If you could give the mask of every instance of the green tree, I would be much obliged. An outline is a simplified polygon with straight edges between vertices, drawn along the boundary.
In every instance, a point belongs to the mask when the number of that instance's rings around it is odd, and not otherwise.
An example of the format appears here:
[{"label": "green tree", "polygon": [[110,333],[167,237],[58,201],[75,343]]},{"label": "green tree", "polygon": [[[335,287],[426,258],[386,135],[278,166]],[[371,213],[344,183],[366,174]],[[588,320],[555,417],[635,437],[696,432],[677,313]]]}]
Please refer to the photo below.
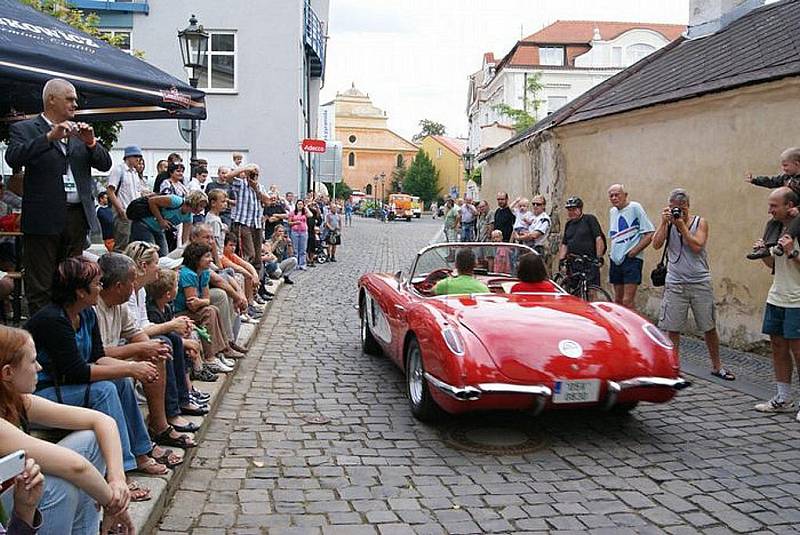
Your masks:
[{"label": "green tree", "polygon": [[419,150],[406,172],[403,187],[406,192],[412,195],[418,196],[427,204],[436,199],[439,194],[438,180],[439,174],[432,161],[423,150]]},{"label": "green tree", "polygon": [[[340,199],[345,199],[349,198],[353,190],[344,182],[342,181],[335,184],[335,198]],[[333,193],[334,189],[334,183],[323,183],[329,192]]]},{"label": "green tree", "polygon": [[421,129],[421,131],[412,137],[412,141],[418,142],[430,135],[446,135],[446,129],[443,124],[427,119],[423,119],[418,122]]},{"label": "green tree", "polygon": [[[71,7],[68,0],[20,0],[25,4],[30,6],[39,11],[54,17],[75,28],[94,37],[105,41],[114,46],[120,46],[123,41],[123,36],[114,36],[101,32],[98,26],[100,18],[94,13],[87,13]],[[97,137],[104,146],[110,148],[115,144],[122,129],[122,124],[118,122],[94,122],[93,126]],[[8,141],[8,123],[0,123],[0,139]],[[139,52],[135,52],[139,58],[143,55]]]},{"label": "green tree", "polygon": [[477,167],[467,174],[466,170],[464,173],[465,181],[473,180],[479,187],[482,185],[482,167]]},{"label": "green tree", "polygon": [[536,123],[539,109],[544,101],[538,98],[543,86],[541,82],[541,78],[540,73],[534,73],[528,75],[522,109],[514,108],[504,103],[492,106],[493,110],[500,114],[510,118],[513,122],[512,126],[517,133],[524,132]]}]

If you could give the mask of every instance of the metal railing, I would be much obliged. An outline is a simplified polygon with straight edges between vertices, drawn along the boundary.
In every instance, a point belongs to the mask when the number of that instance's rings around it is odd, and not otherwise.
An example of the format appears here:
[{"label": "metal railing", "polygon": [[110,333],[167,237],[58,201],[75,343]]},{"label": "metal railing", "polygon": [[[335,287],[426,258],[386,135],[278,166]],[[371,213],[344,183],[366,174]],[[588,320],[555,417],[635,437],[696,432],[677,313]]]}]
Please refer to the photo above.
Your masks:
[{"label": "metal railing", "polygon": [[320,77],[324,76],[325,64],[326,42],[324,28],[322,23],[317,15],[312,8],[310,0],[305,0],[304,19],[304,41],[305,47],[311,61],[311,76]]}]

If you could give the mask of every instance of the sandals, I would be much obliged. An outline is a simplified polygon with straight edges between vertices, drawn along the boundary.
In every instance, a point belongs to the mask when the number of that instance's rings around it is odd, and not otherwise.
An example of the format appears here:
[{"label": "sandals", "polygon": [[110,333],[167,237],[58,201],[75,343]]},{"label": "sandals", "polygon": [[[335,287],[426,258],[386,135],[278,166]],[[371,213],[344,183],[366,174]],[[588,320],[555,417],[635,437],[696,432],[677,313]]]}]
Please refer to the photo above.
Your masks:
[{"label": "sandals", "polygon": [[176,437],[171,436],[171,433],[175,430],[173,426],[169,425],[162,432],[155,434],[151,432],[151,436],[154,442],[159,445],[164,446],[181,448],[185,449],[197,447],[197,443],[189,436],[185,434],[182,434]]},{"label": "sandals", "polygon": [[128,483],[128,488],[130,492],[130,502],[142,502],[151,500],[152,498],[150,489],[141,485],[136,480],[130,480]]},{"label": "sandals", "polygon": [[165,449],[161,456],[155,456],[152,449],[148,455],[158,463],[163,465],[170,469],[172,469],[184,463],[183,457],[179,456],[169,449]]},{"label": "sandals", "polygon": [[168,471],[168,467],[151,457],[149,457],[146,463],[142,465],[137,465],[136,469],[131,470],[131,472],[151,476],[158,476],[167,475]]},{"label": "sandals", "polygon": [[735,375],[722,366],[719,370],[715,371],[711,371],[711,375],[722,379],[727,381],[731,381],[735,380]]},{"label": "sandals", "polygon": [[245,354],[248,352],[248,349],[241,346],[232,341],[229,344],[230,349],[240,353]]}]

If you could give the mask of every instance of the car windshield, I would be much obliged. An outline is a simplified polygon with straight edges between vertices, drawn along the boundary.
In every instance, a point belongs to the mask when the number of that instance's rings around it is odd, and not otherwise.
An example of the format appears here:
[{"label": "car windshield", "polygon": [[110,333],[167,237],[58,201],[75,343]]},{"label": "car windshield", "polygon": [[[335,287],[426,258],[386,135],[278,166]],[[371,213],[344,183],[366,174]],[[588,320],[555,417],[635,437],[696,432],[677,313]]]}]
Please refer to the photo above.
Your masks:
[{"label": "car windshield", "polygon": [[419,253],[412,269],[412,280],[419,279],[439,269],[455,270],[455,257],[460,249],[471,249],[475,255],[476,259],[475,274],[481,274],[516,277],[518,260],[521,255],[534,252],[530,248],[516,244],[486,242],[488,243],[454,243],[438,244],[424,249]]}]

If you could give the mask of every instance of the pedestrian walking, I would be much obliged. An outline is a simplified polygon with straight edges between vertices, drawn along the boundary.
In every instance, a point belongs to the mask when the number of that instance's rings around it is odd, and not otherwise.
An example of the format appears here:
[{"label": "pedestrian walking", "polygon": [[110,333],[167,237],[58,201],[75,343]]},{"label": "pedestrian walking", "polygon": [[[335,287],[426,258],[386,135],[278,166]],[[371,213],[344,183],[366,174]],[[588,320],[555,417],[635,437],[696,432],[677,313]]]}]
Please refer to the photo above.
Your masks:
[{"label": "pedestrian walking", "polygon": [[[789,187],[782,187],[774,190],[768,197],[769,212],[773,219],[781,223],[781,237],[777,242],[783,247],[784,255],[763,257],[762,262],[774,272],[773,283],[767,295],[762,331],[770,337],[776,389],[776,394],[770,400],[756,404],[754,410],[767,413],[790,412],[796,408],[791,396],[791,380],[793,363],[800,374],[800,256],[791,256],[791,252],[800,249],[796,238],[792,238],[785,232],[795,219],[792,215],[792,209],[798,206],[798,196]],[[754,250],[765,245],[764,240],[758,240],[754,245]],[[800,422],[800,413],[796,416]]]},{"label": "pedestrian walking", "polygon": [[457,207],[452,199],[448,199],[445,204],[444,227],[445,242],[454,242],[458,241],[458,232],[457,225],[459,214],[459,208]]},{"label": "pedestrian walking", "polygon": [[644,249],[650,245],[655,228],[638,202],[628,200],[628,195],[622,184],[614,184],[607,190],[611,206],[609,216],[610,259],[611,263],[609,273],[610,282],[614,288],[614,298],[615,302],[635,311],[635,294],[642,280]]},{"label": "pedestrian walking", "polygon": [[353,204],[350,199],[347,199],[344,204],[345,225],[349,226],[353,226],[352,225]]},{"label": "pedestrian walking", "polygon": [[661,329],[667,332],[678,356],[681,334],[685,330],[690,308],[698,329],[703,332],[711,364],[711,375],[730,381],[735,380],[735,375],[721,365],[718,334],[716,328],[716,309],[706,249],[709,233],[709,225],[705,218],[690,214],[690,202],[688,193],[682,187],[671,191],[668,199],[669,205],[662,210],[660,224],[653,237],[653,247],[657,250],[666,247],[665,257],[667,269],[666,279],[658,324]]},{"label": "pedestrian walking", "polygon": [[25,168],[21,223],[23,250],[24,280],[30,315],[50,302],[52,278],[58,264],[68,257],[79,256],[88,245],[88,231],[101,232],[95,209],[95,182],[92,176],[92,168],[105,172],[111,168],[112,161],[107,150],[96,139],[93,128],[89,124],[74,121],[78,103],[78,98],[74,85],[62,79],[51,79],[45,85],[43,91],[43,113],[32,119],[11,123],[5,160],[14,169]]}]

